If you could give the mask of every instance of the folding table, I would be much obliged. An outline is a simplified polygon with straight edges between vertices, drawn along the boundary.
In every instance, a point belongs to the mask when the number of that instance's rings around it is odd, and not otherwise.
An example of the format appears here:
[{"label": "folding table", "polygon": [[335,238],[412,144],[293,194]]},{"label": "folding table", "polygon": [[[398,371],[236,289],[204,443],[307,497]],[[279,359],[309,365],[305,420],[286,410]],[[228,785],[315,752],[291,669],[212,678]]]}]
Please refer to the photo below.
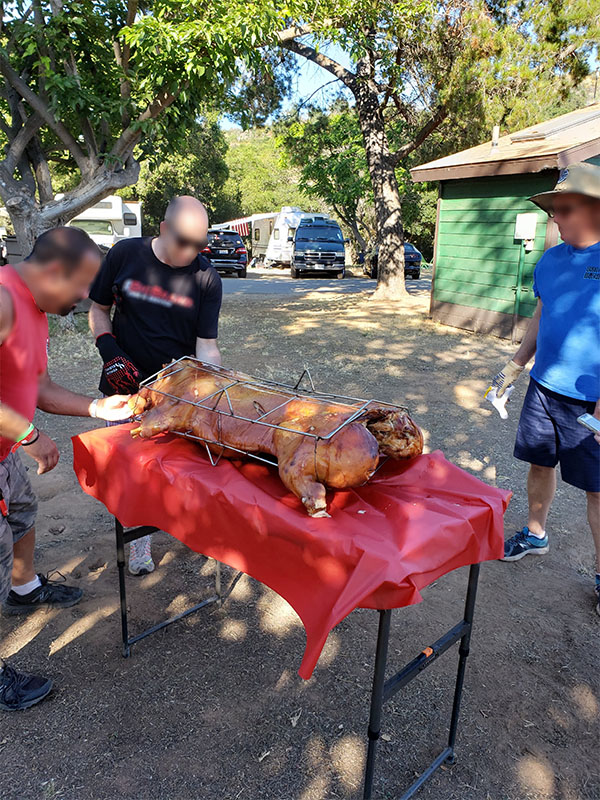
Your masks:
[{"label": "folding table", "polygon": [[[75,472],[84,491],[100,500],[115,517],[121,600],[123,655],[129,655],[131,644],[199,609],[224,601],[243,572],[268,585],[286,599],[298,613],[306,629],[307,643],[299,674],[310,678],[329,631],[357,607],[378,609],[379,621],[368,731],[368,745],[363,797],[372,798],[376,751],[384,703],[459,641],[459,660],[447,745],[400,798],[410,798],[443,763],[453,761],[466,662],[468,658],[480,562],[502,556],[503,514],[511,494],[488,486],[446,461],[440,452],[420,456],[408,462],[387,462],[370,482],[357,489],[338,491],[330,496],[330,519],[311,519],[297,499],[286,491],[273,468],[253,462],[220,461],[215,467],[195,444],[169,434],[150,440],[131,440],[128,425],[90,431],[73,439]],[[225,591],[217,568],[215,593],[194,607],[139,634],[129,638],[126,606],[124,544],[157,529],[166,531],[193,549],[239,571]],[[463,618],[401,669],[386,679],[386,671],[392,610],[421,601],[420,590],[447,572],[471,564]]]}]

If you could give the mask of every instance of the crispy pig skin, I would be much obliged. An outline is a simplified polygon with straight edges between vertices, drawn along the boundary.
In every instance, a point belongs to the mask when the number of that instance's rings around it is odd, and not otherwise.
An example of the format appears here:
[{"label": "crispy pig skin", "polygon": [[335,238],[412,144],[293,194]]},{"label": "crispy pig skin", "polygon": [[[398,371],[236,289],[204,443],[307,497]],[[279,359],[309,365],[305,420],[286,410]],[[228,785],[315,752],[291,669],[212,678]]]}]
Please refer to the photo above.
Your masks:
[{"label": "crispy pig skin", "polygon": [[[145,387],[128,401],[133,415],[140,416],[139,426],[131,431],[133,437],[150,437],[168,431],[187,433],[214,442],[208,446],[214,453],[231,458],[240,457],[240,453],[228,448],[238,448],[249,453],[268,454],[276,458],[282,483],[300,499],[311,516],[327,516],[326,487],[345,488],[361,485],[371,477],[377,467],[381,453],[397,459],[414,457],[422,452],[423,440],[421,431],[405,412],[388,406],[371,406],[329,439],[313,438],[328,434],[356,413],[357,408],[310,397],[297,397],[283,390],[262,389],[254,380],[240,373],[225,371],[220,374],[199,368],[196,362],[181,361],[174,367],[166,367],[151,387]],[[265,420],[279,428],[243,421],[240,416],[253,420],[269,411]],[[233,381],[253,381],[252,386]],[[295,431],[303,431],[314,435],[305,436]],[[201,401],[202,407],[191,405]]]}]

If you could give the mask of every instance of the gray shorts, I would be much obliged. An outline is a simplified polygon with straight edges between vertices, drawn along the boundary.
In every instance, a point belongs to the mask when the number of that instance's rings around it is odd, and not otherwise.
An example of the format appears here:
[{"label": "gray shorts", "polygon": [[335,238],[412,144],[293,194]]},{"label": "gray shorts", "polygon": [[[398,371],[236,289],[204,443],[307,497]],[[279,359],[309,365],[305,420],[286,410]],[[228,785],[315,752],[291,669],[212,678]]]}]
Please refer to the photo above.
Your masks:
[{"label": "gray shorts", "polygon": [[10,453],[0,464],[0,491],[8,512],[7,517],[0,513],[0,603],[5,600],[11,588],[11,581],[13,554],[13,545],[34,527],[37,511],[37,501],[19,453]]}]

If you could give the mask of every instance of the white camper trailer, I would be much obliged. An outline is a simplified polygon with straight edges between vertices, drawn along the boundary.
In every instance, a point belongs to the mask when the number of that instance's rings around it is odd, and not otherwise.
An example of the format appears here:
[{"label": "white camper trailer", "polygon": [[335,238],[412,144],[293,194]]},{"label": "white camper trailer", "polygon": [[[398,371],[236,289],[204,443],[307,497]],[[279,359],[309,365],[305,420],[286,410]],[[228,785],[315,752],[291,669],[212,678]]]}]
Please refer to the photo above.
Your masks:
[{"label": "white camper trailer", "polygon": [[107,250],[122,238],[137,237],[142,236],[141,214],[141,203],[137,201],[124,201],[121,197],[110,195],[86,210],[71,220],[68,224],[83,229],[102,249]]},{"label": "white camper trailer", "polygon": [[274,226],[275,221],[280,212],[267,212],[212,225],[211,230],[227,229],[236,231],[241,237],[250,238],[251,242],[249,249],[251,250],[253,261],[263,261]]},{"label": "white camper trailer", "polygon": [[213,228],[224,228],[236,230],[242,236],[250,236],[251,240],[252,263],[263,262],[265,266],[273,266],[290,267],[292,256],[294,236],[296,230],[301,219],[307,218],[318,219],[329,219],[329,215],[304,212],[299,208],[292,206],[283,206],[280,212],[273,212],[257,214],[251,216],[214,225]]},{"label": "white camper trailer", "polygon": [[[131,237],[138,237],[142,235],[141,215],[141,201],[123,201],[119,196],[108,196],[67,223],[69,225],[81,228],[87,232],[95,243],[105,252],[121,239]],[[21,253],[21,249],[14,235],[7,235],[6,225],[11,221],[7,211],[0,205],[0,265],[7,263],[17,263],[28,253]],[[57,194],[56,199],[60,199],[65,195]]]},{"label": "white camper trailer", "polygon": [[250,223],[251,249],[252,259],[263,263],[274,227],[275,221],[278,216],[278,212],[261,213],[251,216]]}]

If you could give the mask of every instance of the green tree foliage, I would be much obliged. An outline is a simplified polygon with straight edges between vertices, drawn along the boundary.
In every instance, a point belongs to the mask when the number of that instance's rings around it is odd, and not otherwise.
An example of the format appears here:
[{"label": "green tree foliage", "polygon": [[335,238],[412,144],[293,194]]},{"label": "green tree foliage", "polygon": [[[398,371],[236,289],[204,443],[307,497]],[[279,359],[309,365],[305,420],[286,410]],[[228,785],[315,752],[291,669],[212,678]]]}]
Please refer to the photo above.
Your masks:
[{"label": "green tree foliage", "polygon": [[287,94],[297,65],[296,59],[289,52],[278,50],[264,50],[262,61],[242,70],[239,80],[234,84],[223,105],[226,110],[226,116],[241,126],[243,130],[263,127],[271,116],[281,110],[283,100]]},{"label": "green tree foliage", "polygon": [[157,160],[147,160],[142,164],[139,179],[133,192],[142,201],[144,235],[156,234],[168,202],[176,195],[188,194],[197,197],[206,205],[212,223],[221,212],[222,194],[229,172],[226,162],[227,143],[224,135],[216,120],[202,119],[186,130],[186,136],[176,151]]},{"label": "green tree foliage", "polygon": [[283,150],[287,162],[300,170],[300,186],[310,197],[322,199],[345,224],[354,239],[357,250],[365,250],[369,232],[360,220],[360,209],[372,202],[371,185],[361,133],[356,113],[349,107],[347,102],[339,100],[327,111],[314,108],[308,109],[303,118],[288,117],[277,125],[277,143]]},{"label": "green tree foliage", "polygon": [[[310,196],[300,187],[300,170],[296,167],[285,164],[277,147],[276,139],[270,128],[259,130],[239,131],[231,129],[225,132],[229,146],[226,156],[226,162],[229,172],[229,177],[225,185],[222,199],[223,209],[215,216],[215,221],[225,221],[234,217],[268,212],[279,209],[285,205],[296,205],[305,210],[317,211],[323,209],[323,202]],[[235,214],[230,213],[233,208],[237,209]]]},{"label": "green tree foliage", "polygon": [[[379,268],[381,295],[403,292],[401,192],[395,169],[425,143],[443,124],[452,138],[455,125],[468,130],[475,144],[494,122],[513,129],[546,116],[549,107],[565,97],[586,76],[589,56],[598,41],[600,24],[598,1],[568,0],[560,4],[543,0],[488,0],[417,0],[383,0],[375,3],[362,0],[324,0],[311,12],[296,5],[295,24],[277,34],[279,45],[322,67],[340,81],[354,97],[371,180],[380,241]],[[350,68],[328,55],[332,42],[351,56]]]},{"label": "green tree foliage", "polygon": [[[276,6],[264,0],[150,0],[142,4],[135,0],[113,0],[103,3],[86,0],[34,0],[30,5],[20,1],[4,3],[0,34],[0,71],[4,79],[0,92],[0,144],[5,153],[0,165],[0,194],[24,248],[41,230],[69,219],[104,196],[137,180],[140,160],[175,151],[185,139],[188,126],[200,108],[229,106],[238,79],[242,81],[237,93],[243,95],[244,76],[263,77],[271,70],[259,45],[267,33],[280,25]],[[62,167],[67,190],[63,199],[54,200],[53,165]],[[272,80],[269,94],[261,97],[261,114],[265,114],[270,102],[277,105],[277,92],[284,84]]]},{"label": "green tree foliage", "polygon": [[[354,240],[356,252],[365,251],[376,243],[377,235],[373,204],[373,196],[364,147],[356,111],[346,100],[338,99],[326,110],[314,108],[305,109],[302,115],[287,116],[276,125],[278,145],[285,151],[286,160],[300,169],[300,184],[310,196],[321,198],[345,225]],[[437,187],[413,183],[407,166],[400,165],[396,171],[402,205],[406,239],[415,244],[429,260],[432,256],[437,197]]]}]

